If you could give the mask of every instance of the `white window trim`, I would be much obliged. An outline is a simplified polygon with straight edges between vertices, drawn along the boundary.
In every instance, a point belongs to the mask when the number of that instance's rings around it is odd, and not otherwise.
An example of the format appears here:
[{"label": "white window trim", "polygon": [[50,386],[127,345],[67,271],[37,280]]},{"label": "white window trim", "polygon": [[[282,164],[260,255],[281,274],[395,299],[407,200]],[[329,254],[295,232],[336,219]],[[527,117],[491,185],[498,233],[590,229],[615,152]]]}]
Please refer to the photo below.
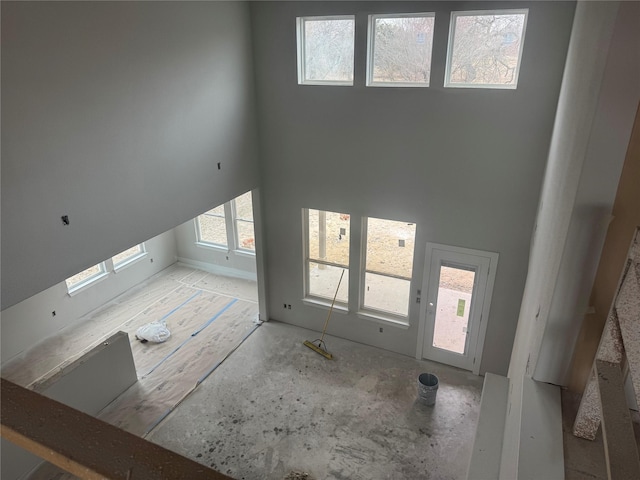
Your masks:
[{"label": "white window trim", "polygon": [[[420,13],[379,14],[373,14],[368,16],[367,60],[366,77],[366,87],[399,87],[422,88],[429,88],[431,79],[427,83],[417,82],[381,82],[373,80],[375,41],[375,20],[379,18],[404,18],[425,17],[434,18],[434,30],[435,28],[435,12],[424,12]],[[432,46],[432,56],[433,54],[433,44]],[[432,42],[433,40],[433,31],[432,33]],[[431,64],[430,67],[430,74],[431,72]]]},{"label": "white window trim", "polygon": [[[229,206],[231,213],[231,217],[233,241],[231,244],[235,253],[251,256],[255,256],[255,251],[242,247],[240,243],[240,238],[237,226],[238,221],[245,222],[253,224],[254,228],[254,235],[255,233],[255,222],[250,220],[242,219],[237,216],[237,211],[236,200],[235,198],[229,202]],[[227,222],[227,232],[229,232],[229,225]],[[254,246],[255,244],[255,234],[254,236]]]},{"label": "white window trim", "polygon": [[100,266],[100,272],[95,274],[80,282],[70,287],[68,285],[65,280],[65,284],[67,287],[67,292],[69,296],[74,296],[101,281],[107,277],[110,273],[106,265],[105,261],[96,264]]},{"label": "white window trim", "polygon": [[[349,264],[347,266],[328,261],[311,259],[309,252],[309,208],[302,208],[303,240],[303,266],[304,270],[303,283],[303,295],[302,302],[308,305],[323,308],[329,308],[333,299],[312,294],[309,292],[310,284],[310,272],[309,263],[311,262],[344,269],[349,274]],[[336,298],[334,306],[334,310],[343,313],[348,313],[349,309],[349,296],[347,292],[347,303]],[[348,254],[352,255],[350,249]]]},{"label": "white window trim", "polygon": [[[444,87],[449,88],[495,89],[512,90],[517,89],[519,78],[519,74],[522,62],[522,56],[528,19],[528,15],[529,9],[523,9],[482,10],[450,12],[451,14],[445,72]],[[451,61],[453,53],[453,48],[455,37],[455,24],[457,16],[494,15],[517,15],[524,14],[525,16],[518,54],[518,62],[514,76],[515,80],[514,85],[502,84],[472,84],[450,83],[450,75]]]},{"label": "white window trim", "polygon": [[[367,269],[366,264],[367,241],[368,235],[368,219],[378,217],[362,217],[361,250],[361,266],[359,278],[359,303],[358,314],[360,318],[376,321],[380,321],[398,326],[409,326],[409,321],[411,310],[411,285],[413,281],[413,264],[412,267],[412,277],[409,278],[397,275],[389,274]],[[410,281],[410,293],[407,308],[407,315],[402,315],[387,311],[364,306],[365,299],[366,277],[367,273]],[[415,233],[414,235],[414,258],[415,256]]]},{"label": "white window trim", "polygon": [[114,273],[117,273],[133,264],[138,262],[147,256],[148,252],[146,251],[146,247],[144,242],[138,245],[141,247],[141,251],[138,253],[128,258],[117,264],[111,259],[113,263],[113,269]]},{"label": "white window trim", "polygon": [[[227,241],[227,245],[220,244],[208,241],[202,239],[201,233],[200,222],[200,216],[207,214],[209,210],[200,215],[195,218],[194,224],[196,232],[196,242],[198,245],[210,248],[215,248],[219,250],[228,251],[230,250],[229,245],[229,224],[228,220],[230,216],[231,212],[229,205],[228,207],[229,202],[223,203],[223,207]],[[221,218],[219,215],[209,214],[217,218]]]},{"label": "white window trim", "polygon": [[410,323],[408,321],[408,317],[403,317],[405,320],[401,320],[392,316],[388,316],[381,312],[364,310],[359,310],[357,314],[359,318],[399,328],[406,329],[410,328]]},{"label": "white window trim", "polygon": [[[355,15],[333,15],[331,16],[308,16],[296,18],[297,52],[297,61],[298,85],[336,86],[353,86],[355,79],[355,29],[356,23]],[[337,81],[315,80],[306,80],[305,64],[304,60],[305,44],[305,21],[311,19],[316,21],[329,20],[353,20],[354,24],[354,54],[353,63],[354,61],[353,77],[351,81]]]},{"label": "white window trim", "polygon": [[[240,244],[236,221],[241,221],[253,223],[255,233],[255,222],[243,219],[238,219],[236,216],[235,198],[223,204],[227,244],[225,245],[202,240],[199,220],[201,215],[194,219],[194,225],[196,237],[196,245],[200,247],[228,253],[233,252],[239,256],[255,257],[255,251],[241,247]],[[252,194],[252,202],[253,200],[253,192]]]}]

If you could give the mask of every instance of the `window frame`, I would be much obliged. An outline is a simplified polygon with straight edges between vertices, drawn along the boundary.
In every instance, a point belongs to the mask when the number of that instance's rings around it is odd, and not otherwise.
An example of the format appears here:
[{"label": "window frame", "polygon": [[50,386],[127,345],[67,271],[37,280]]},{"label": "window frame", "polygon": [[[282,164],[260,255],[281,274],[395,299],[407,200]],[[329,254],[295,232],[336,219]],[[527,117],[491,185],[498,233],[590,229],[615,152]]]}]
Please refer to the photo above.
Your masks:
[{"label": "window frame", "polygon": [[[304,270],[303,287],[303,302],[311,305],[330,308],[333,299],[317,295],[310,293],[310,263],[314,263],[344,269],[348,273],[346,281],[343,277],[342,281],[348,283],[350,269],[349,264],[351,260],[351,218],[349,221],[349,230],[348,234],[349,244],[349,260],[347,265],[340,264],[325,260],[311,258],[310,251],[309,211],[314,210],[328,212],[330,211],[311,208],[302,208],[302,214],[303,236],[303,266]],[[349,286],[347,283],[347,300],[343,301],[337,298],[333,307],[334,311],[345,313],[349,312],[349,304],[350,300],[349,293]],[[331,212],[329,213],[348,214],[344,212]]]},{"label": "window frame", "polygon": [[[196,243],[201,246],[218,249],[218,250],[229,251],[229,230],[228,219],[231,213],[228,201],[222,204],[212,208],[201,214],[196,217],[194,224],[196,232]],[[207,215],[218,218],[224,219],[226,244],[221,244],[202,239],[201,217]],[[216,214],[210,214],[209,212],[221,206],[223,207],[224,217]]]},{"label": "window frame", "polygon": [[[385,220],[397,222],[404,222],[401,220],[396,220],[374,217],[362,216],[361,245],[361,265],[359,279],[359,305],[358,314],[361,318],[388,323],[406,328],[410,326],[409,320],[411,315],[411,308],[412,288],[414,272],[415,252],[417,232],[417,223],[413,222],[405,222],[415,225],[413,254],[412,254],[411,277],[404,277],[400,275],[381,272],[367,268],[367,250],[369,219]],[[407,306],[407,314],[403,315],[376,308],[365,306],[366,276],[367,273],[380,276],[405,280],[409,282],[409,296]]]},{"label": "window frame", "polygon": [[209,248],[229,253],[233,251],[235,254],[242,255],[255,256],[255,250],[244,248],[240,245],[239,236],[237,225],[238,221],[252,223],[254,228],[254,249],[255,247],[255,217],[253,221],[237,217],[236,213],[237,211],[235,202],[238,197],[247,193],[251,193],[251,204],[253,210],[253,191],[249,190],[214,208],[223,207],[224,217],[217,215],[209,215],[224,219],[226,241],[226,245],[211,242],[202,239],[200,224],[200,217],[206,214],[213,209],[208,210],[194,219],[194,224],[196,239],[196,245],[205,248]]},{"label": "window frame", "polygon": [[[346,15],[307,16],[296,17],[296,39],[297,61],[298,85],[335,86],[353,86],[355,82],[355,64],[356,14]],[[306,42],[305,29],[305,22],[311,19],[316,21],[331,20],[351,20],[354,26],[353,43],[352,76],[351,81],[325,80],[306,80],[305,53],[305,46]]]},{"label": "window frame", "polygon": [[[450,18],[447,53],[445,68],[444,87],[449,88],[495,89],[502,90],[517,90],[520,70],[522,64],[523,50],[526,34],[529,8],[521,8],[519,9],[474,10],[466,11],[452,11]],[[451,75],[451,66],[455,37],[455,28],[456,18],[460,16],[476,16],[499,15],[519,15],[524,13],[524,20],[518,53],[518,59],[514,75],[514,84],[485,84],[453,83],[450,81]]]},{"label": "window frame", "polygon": [[114,273],[117,273],[123,269],[137,262],[143,258],[147,256],[147,252],[145,243],[143,242],[134,246],[140,247],[140,251],[136,254],[132,255],[117,263],[114,261],[114,257],[111,257],[111,261],[113,265],[113,269]]},{"label": "window frame", "polygon": [[[400,88],[404,87],[415,88],[428,88],[431,84],[431,78],[432,70],[431,70],[433,55],[433,37],[435,29],[435,22],[436,12],[421,12],[419,13],[404,13],[382,14],[372,14],[368,15],[367,39],[366,87],[391,87]],[[429,79],[426,83],[418,82],[382,82],[373,80],[374,61],[375,49],[375,20],[381,18],[415,18],[418,17],[433,18],[432,43],[431,55],[429,67]]]},{"label": "window frame", "polygon": [[[106,265],[106,261],[102,261],[85,269],[66,279],[65,278],[65,283],[67,290],[68,295],[72,296],[82,291],[108,276],[109,272]],[[99,266],[99,271],[96,273],[74,284],[69,285],[68,280],[74,276],[79,274],[96,266]]]},{"label": "window frame", "polygon": [[[251,255],[255,255],[255,220],[248,220],[238,216],[236,202],[237,198],[247,193],[251,193],[252,217],[253,215],[253,195],[250,189],[249,191],[244,193],[230,201],[231,219],[233,223],[232,227],[233,231],[233,241],[232,245],[234,246],[233,250],[239,252]],[[243,222],[252,224],[254,233],[254,250],[242,247],[240,240],[240,236],[238,228],[238,222]],[[227,231],[229,231],[229,226],[227,223]]]}]

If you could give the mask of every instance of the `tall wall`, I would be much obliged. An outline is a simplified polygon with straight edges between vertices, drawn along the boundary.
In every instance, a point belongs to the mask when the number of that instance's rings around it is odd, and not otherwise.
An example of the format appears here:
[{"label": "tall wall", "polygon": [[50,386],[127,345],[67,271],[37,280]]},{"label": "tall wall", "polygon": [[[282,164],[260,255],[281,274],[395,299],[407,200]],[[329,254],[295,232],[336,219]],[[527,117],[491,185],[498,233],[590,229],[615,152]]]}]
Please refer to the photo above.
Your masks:
[{"label": "tall wall", "polygon": [[[327,311],[303,304],[303,266],[301,209],[305,207],[348,213],[352,217],[351,245],[359,243],[359,219],[368,216],[416,222],[417,230],[412,296],[421,288],[426,242],[432,242],[496,252],[500,257],[480,372],[506,373],[527,270],[527,259],[575,5],[562,2],[470,2],[258,2],[251,4],[261,147],[262,186],[271,318],[319,330],[323,324]],[[530,9],[518,88],[514,90],[444,89],[443,84],[450,11],[526,7]],[[412,12],[436,12],[431,86],[425,89],[364,87],[367,13]],[[356,83],[353,87],[301,86],[296,83],[296,16],[356,13]],[[359,317],[355,312],[334,316],[328,332],[409,355],[415,354],[419,317],[418,304],[411,302],[409,329],[388,327],[380,334],[378,324]],[[291,310],[276,308],[284,303],[293,305]],[[359,275],[351,274],[352,283]]]},{"label": "tall wall", "polygon": [[[640,4],[636,2],[623,2],[609,47],[599,90],[589,92],[589,101],[597,101],[592,122],[585,131],[590,133],[582,146],[585,150],[566,240],[549,310],[549,315],[534,375],[535,380],[564,386],[569,383],[570,366],[575,352],[582,350],[584,338],[579,338],[579,333],[589,306],[596,306],[589,300],[610,221],[619,184],[640,95],[640,13]],[[608,305],[597,304],[599,320],[592,324],[602,331],[625,256],[636,226],[632,219],[640,217],[640,203],[629,197],[626,218],[613,220],[612,229],[620,234],[626,233],[626,238],[617,241],[624,244],[618,253],[615,286],[607,287]],[[580,64],[578,74],[585,78],[588,65]],[[627,178],[625,183],[636,186],[640,176]],[[599,338],[594,347],[592,339],[592,361]],[[625,211],[625,206],[619,205],[616,212]],[[603,49],[607,44],[602,42],[597,47]],[[600,284],[597,292],[602,292]],[[629,167],[625,167],[629,176]]]},{"label": "tall wall", "polygon": [[[528,273],[509,370],[510,386],[503,444],[500,479],[529,478],[533,472],[523,472],[519,463],[523,420],[528,412],[523,408],[526,384],[531,385],[531,376],[538,373],[537,366],[546,363],[545,343],[553,339],[553,324],[550,315],[557,282],[562,277],[563,257],[567,248],[571,247],[569,232],[580,192],[581,176],[591,154],[591,139],[600,135],[603,121],[624,126],[626,133],[617,138],[624,144],[628,141],[634,113],[638,100],[638,83],[627,85],[632,88],[624,94],[631,107],[631,115],[627,109],[616,110],[598,109],[599,99],[604,90],[606,75],[628,72],[625,63],[613,63],[615,70],[609,72],[611,55],[617,59],[620,48],[633,49],[635,44],[621,46],[618,40],[637,30],[633,15],[637,6],[630,2],[600,2],[580,1],[577,5],[548,160],[532,244]],[[597,164],[606,170],[609,157],[603,155]],[[551,428],[547,418],[538,417],[536,421]]]},{"label": "tall wall", "polygon": [[636,114],[634,126],[612,212],[613,218],[608,230],[590,297],[591,304],[594,308],[592,313],[584,317],[579,333],[569,375],[568,386],[575,391],[582,392],[585,388],[604,326],[616,292],[627,256],[627,251],[636,228],[640,225],[640,158],[640,107]]},{"label": "tall wall", "polygon": [[[1,66],[2,122],[1,219],[2,242],[1,265],[3,310],[128,247],[166,231],[259,184],[249,7],[243,2],[2,2],[2,39]],[[60,216],[69,215],[70,225],[64,227]]]}]

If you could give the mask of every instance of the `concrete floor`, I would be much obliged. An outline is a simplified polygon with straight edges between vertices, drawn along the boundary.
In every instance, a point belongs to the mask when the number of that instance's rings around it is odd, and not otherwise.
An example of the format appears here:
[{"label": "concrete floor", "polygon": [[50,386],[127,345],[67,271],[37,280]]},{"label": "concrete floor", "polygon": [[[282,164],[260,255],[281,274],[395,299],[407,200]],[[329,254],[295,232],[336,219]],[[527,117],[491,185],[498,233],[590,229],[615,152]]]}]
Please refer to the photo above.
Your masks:
[{"label": "concrete floor", "polygon": [[[238,479],[282,479],[292,471],[305,472],[315,479],[458,479],[465,478],[477,421],[483,379],[461,370],[430,362],[422,361],[341,339],[325,337],[329,349],[334,355],[334,360],[328,360],[302,345],[302,341],[317,339],[317,333],[273,321],[264,324],[164,421],[149,435],[148,439]],[[440,380],[436,404],[430,408],[417,402],[417,376],[424,372],[436,373]]]}]

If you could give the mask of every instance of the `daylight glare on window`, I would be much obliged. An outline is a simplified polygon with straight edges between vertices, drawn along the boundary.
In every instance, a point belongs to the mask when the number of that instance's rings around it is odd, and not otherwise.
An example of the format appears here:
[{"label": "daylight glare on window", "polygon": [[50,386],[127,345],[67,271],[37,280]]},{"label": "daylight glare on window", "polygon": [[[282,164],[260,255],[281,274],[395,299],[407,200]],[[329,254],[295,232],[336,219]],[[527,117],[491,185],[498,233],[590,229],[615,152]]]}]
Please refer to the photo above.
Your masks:
[{"label": "daylight glare on window", "polygon": [[91,282],[93,280],[100,276],[105,272],[105,268],[104,263],[100,263],[93,266],[66,279],[66,283],[67,287],[70,291]]},{"label": "daylight glare on window", "polygon": [[328,18],[324,17],[298,18],[298,50],[300,75],[299,76],[299,83],[321,83],[353,84],[354,55],[354,39],[355,21],[353,17]]},{"label": "daylight glare on window", "polygon": [[517,10],[515,11],[486,12],[453,12],[452,17],[451,34],[447,73],[447,86],[516,88],[527,15],[527,10]]},{"label": "daylight glare on window", "polygon": [[433,14],[413,14],[404,16],[390,16],[374,15],[370,17],[369,74],[368,85],[399,84],[429,86],[430,71],[433,37],[434,18]]},{"label": "daylight glare on window", "polygon": [[126,250],[112,257],[112,260],[115,267],[122,265],[140,256],[144,253],[144,249],[143,244],[139,244]]},{"label": "daylight glare on window", "polygon": [[199,216],[197,220],[198,228],[198,237],[200,242],[223,246],[227,246],[227,235],[224,209],[224,205],[221,205],[210,210]]},{"label": "daylight glare on window", "polygon": [[[307,254],[306,270],[307,278],[307,295],[324,298],[330,300],[338,291],[336,301],[347,304],[348,300],[350,215],[341,213],[309,209],[306,213],[308,221]],[[342,272],[345,272],[341,282]]]},{"label": "daylight glare on window", "polygon": [[235,211],[235,220],[237,235],[238,249],[255,251],[255,239],[253,215],[252,195],[250,190],[234,199]]},{"label": "daylight glare on window", "polygon": [[409,308],[410,289],[412,274],[416,226],[412,223],[374,218],[367,218],[366,223],[366,265],[364,278],[365,282],[363,294],[363,308],[370,310],[379,311],[397,316],[404,317],[408,316]]}]

